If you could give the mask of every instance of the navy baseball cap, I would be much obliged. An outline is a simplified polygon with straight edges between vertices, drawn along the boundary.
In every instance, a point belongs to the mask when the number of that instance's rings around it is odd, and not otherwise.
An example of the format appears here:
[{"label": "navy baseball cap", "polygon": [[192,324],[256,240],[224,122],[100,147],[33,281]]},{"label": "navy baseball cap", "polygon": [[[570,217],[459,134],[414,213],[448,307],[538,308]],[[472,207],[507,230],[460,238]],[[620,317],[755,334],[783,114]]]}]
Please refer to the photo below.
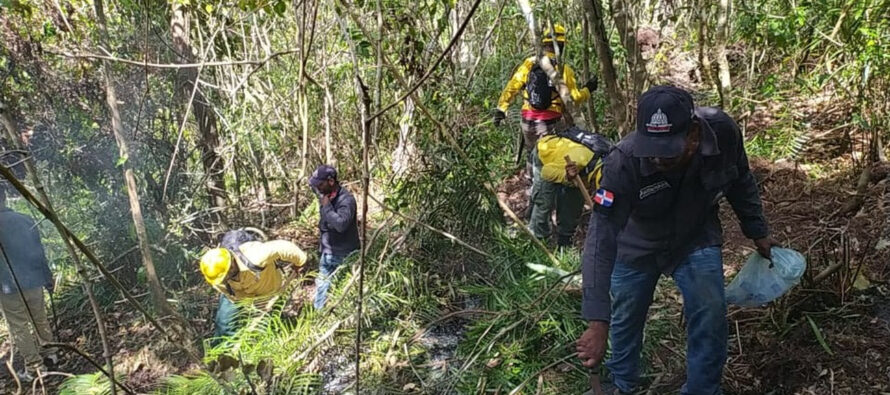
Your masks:
[{"label": "navy baseball cap", "polygon": [[330,179],[337,179],[337,173],[336,169],[331,166],[327,165],[319,165],[309,179],[309,183],[311,187],[316,187],[323,182]]},{"label": "navy baseball cap", "polygon": [[669,158],[680,156],[684,150],[686,136],[694,119],[694,105],[692,96],[684,90],[671,86],[656,86],[641,95],[638,102],[637,113],[637,126],[633,151],[634,157]]}]

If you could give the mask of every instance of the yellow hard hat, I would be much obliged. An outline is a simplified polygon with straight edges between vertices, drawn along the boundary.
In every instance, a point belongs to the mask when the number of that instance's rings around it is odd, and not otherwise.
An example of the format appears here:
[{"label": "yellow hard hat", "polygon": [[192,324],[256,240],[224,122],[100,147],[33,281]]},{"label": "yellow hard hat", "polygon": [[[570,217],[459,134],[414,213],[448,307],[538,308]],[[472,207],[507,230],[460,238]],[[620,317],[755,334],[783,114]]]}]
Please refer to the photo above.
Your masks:
[{"label": "yellow hard hat", "polygon": [[200,269],[206,281],[212,285],[221,285],[225,280],[231,265],[232,259],[231,254],[226,248],[215,248],[206,252],[202,257],[200,261]]},{"label": "yellow hard hat", "polygon": [[549,43],[553,41],[553,36],[555,35],[557,42],[566,43],[566,30],[563,26],[559,24],[555,24],[554,27],[555,34],[551,34],[551,31],[549,27],[545,27],[542,37],[542,43]]}]

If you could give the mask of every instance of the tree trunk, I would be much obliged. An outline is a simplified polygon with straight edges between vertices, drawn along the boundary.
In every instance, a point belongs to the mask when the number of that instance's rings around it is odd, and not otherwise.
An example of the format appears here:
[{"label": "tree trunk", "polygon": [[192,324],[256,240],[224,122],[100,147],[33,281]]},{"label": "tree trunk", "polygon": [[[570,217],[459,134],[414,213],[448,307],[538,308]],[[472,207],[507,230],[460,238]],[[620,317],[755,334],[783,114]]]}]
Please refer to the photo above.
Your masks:
[{"label": "tree trunk", "polygon": [[[214,219],[214,232],[225,227],[224,211],[227,205],[224,177],[224,163],[219,155],[220,143],[217,119],[206,98],[197,86],[198,74],[198,67],[185,67],[177,70],[177,95],[180,100],[185,101],[191,100],[191,106],[201,136],[198,144],[201,150],[201,160],[206,177],[205,185]],[[172,10],[170,28],[174,48],[178,55],[176,63],[195,63],[195,58],[190,41],[190,22],[188,12],[182,2],[174,1],[171,6]]]},{"label": "tree trunk", "polygon": [[698,24],[698,58],[702,83],[706,84],[710,84],[714,79],[712,75],[712,66],[710,58],[707,52],[709,47],[708,42],[708,22],[709,20],[708,15],[710,7],[708,1],[701,1],[698,6],[699,10],[695,11]]},{"label": "tree trunk", "polygon": [[715,40],[715,51],[718,64],[718,81],[719,79],[718,91],[720,95],[721,107],[726,108],[730,103],[732,85],[728,61],[726,51],[726,47],[729,30],[729,24],[728,20],[730,16],[732,8],[732,0],[720,0],[718,4],[718,10]]},{"label": "tree trunk", "polygon": [[407,97],[404,102],[404,110],[399,125],[398,145],[393,153],[392,164],[392,170],[395,176],[399,177],[405,174],[409,169],[416,155],[416,147],[410,135],[414,122],[414,115],[415,105],[412,97]]},{"label": "tree trunk", "polygon": [[632,130],[623,95],[619,88],[617,73],[614,66],[612,54],[604,22],[603,10],[598,0],[581,0],[587,13],[593,36],[594,43],[599,63],[602,80],[613,118],[618,130],[619,136],[623,137]]},{"label": "tree trunk", "polygon": [[620,40],[626,52],[626,61],[629,73],[632,77],[629,88],[630,93],[629,97],[635,97],[641,93],[644,88],[647,79],[646,64],[642,56],[641,51],[636,38],[636,30],[633,18],[631,14],[631,6],[625,2],[629,0],[613,0],[611,4],[612,18],[619,33]]},{"label": "tree trunk", "polygon": [[[110,66],[108,61],[102,61],[101,73],[105,82],[106,100],[111,117],[112,130],[119,149],[119,154],[123,169],[130,205],[131,212],[146,275],[155,308],[162,313],[177,315],[167,301],[163,287],[157,275],[150,249],[150,244],[145,226],[134,173],[132,164],[135,160],[128,147],[128,140],[123,128]],[[107,45],[107,26],[104,11],[103,0],[96,0],[94,4],[97,18],[102,30],[102,43]]]},{"label": "tree trunk", "polygon": [[[597,73],[591,69],[589,42],[590,35],[589,28],[589,22],[587,18],[582,18],[582,33],[583,35],[581,43],[582,47],[582,55],[584,59],[584,70],[583,70],[585,79],[589,80]],[[591,96],[585,105],[586,112],[585,113],[590,130],[596,132],[598,131],[598,127],[595,110],[595,103],[594,92],[590,92]]]}]

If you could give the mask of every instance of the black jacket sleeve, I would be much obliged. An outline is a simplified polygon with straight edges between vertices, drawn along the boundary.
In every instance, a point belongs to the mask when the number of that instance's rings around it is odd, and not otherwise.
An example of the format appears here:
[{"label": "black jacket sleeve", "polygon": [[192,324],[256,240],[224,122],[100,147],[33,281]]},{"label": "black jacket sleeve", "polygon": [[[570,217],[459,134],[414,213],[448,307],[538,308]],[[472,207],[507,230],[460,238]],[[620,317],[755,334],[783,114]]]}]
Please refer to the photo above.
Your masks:
[{"label": "black jacket sleeve", "polygon": [[611,276],[617,252],[617,236],[626,223],[631,211],[633,197],[630,191],[630,180],[626,164],[622,163],[621,153],[616,149],[604,160],[601,190],[610,192],[613,197],[610,207],[597,201],[594,206],[594,212],[590,218],[582,259],[583,296],[582,301],[582,318],[588,321],[610,321],[611,311],[610,295]]},{"label": "black jacket sleeve", "polygon": [[768,227],[763,212],[762,204],[757,183],[750,169],[748,159],[744,147],[744,139],[738,127],[733,120],[728,120],[734,133],[738,136],[736,164],[739,175],[728,190],[726,196],[740,223],[742,231],[747,238],[755,240],[769,235]]}]

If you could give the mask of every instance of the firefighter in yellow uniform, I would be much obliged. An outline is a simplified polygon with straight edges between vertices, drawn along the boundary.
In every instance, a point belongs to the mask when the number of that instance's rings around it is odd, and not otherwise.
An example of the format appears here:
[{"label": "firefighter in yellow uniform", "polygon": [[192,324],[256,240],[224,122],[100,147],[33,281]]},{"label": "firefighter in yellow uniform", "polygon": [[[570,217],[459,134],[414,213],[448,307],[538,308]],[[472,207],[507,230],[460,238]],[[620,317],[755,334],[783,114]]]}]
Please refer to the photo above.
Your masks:
[{"label": "firefighter in yellow uniform", "polygon": [[[526,59],[516,70],[500,96],[497,107],[492,113],[496,127],[506,116],[506,112],[514,97],[521,91],[524,99],[521,114],[521,126],[526,147],[530,153],[539,137],[566,129],[566,125],[563,119],[564,105],[559,95],[539,66],[534,56]],[[548,27],[543,31],[542,40],[544,52],[557,69],[562,71],[562,78],[570,92],[574,103],[579,104],[589,99],[591,92],[596,91],[597,81],[595,76],[580,88],[577,87],[574,70],[567,64],[556,65],[556,54],[553,40],[555,36],[560,54],[564,54],[566,39],[566,28],[556,23],[552,33]]]},{"label": "firefighter in yellow uniform", "polygon": [[[579,175],[588,189],[597,189],[602,175],[602,161],[612,148],[612,143],[604,136],[575,127],[554,134],[544,136],[539,139],[533,152],[535,177],[532,192],[532,208],[529,226],[537,238],[548,239],[551,233],[551,214],[555,205],[557,222],[557,246],[562,247],[571,246],[571,242],[582,213],[584,203],[582,194],[573,181],[575,174]],[[566,155],[571,159],[571,164],[566,162]]]},{"label": "firefighter in yellow uniform", "polygon": [[265,242],[259,241],[248,241],[240,243],[225,243],[224,237],[223,247],[214,248],[206,252],[200,260],[200,269],[206,281],[221,294],[215,323],[215,337],[234,335],[237,329],[237,317],[238,309],[235,302],[245,299],[261,299],[273,296],[282,290],[287,285],[276,263],[282,261],[292,265],[297,269],[301,268],[307,260],[307,254],[297,246],[289,241],[277,240]]}]

